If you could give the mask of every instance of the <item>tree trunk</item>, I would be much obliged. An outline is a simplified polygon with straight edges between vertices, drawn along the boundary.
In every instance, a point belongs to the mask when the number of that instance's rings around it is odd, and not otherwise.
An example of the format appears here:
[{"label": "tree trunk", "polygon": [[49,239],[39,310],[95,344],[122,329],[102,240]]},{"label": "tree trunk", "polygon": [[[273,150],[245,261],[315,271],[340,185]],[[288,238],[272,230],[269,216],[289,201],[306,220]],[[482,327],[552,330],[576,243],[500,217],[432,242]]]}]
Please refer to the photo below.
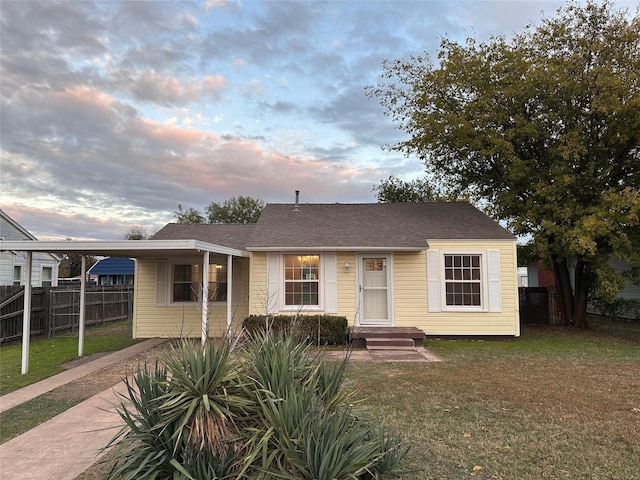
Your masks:
[{"label": "tree trunk", "polygon": [[574,326],[582,328],[587,328],[587,306],[589,285],[591,269],[590,264],[586,263],[581,260],[578,260],[575,270],[575,292],[573,309],[574,315]]},{"label": "tree trunk", "polygon": [[559,300],[562,322],[563,325],[572,325],[574,318],[574,300],[571,286],[567,259],[553,256],[552,261],[554,274]]}]

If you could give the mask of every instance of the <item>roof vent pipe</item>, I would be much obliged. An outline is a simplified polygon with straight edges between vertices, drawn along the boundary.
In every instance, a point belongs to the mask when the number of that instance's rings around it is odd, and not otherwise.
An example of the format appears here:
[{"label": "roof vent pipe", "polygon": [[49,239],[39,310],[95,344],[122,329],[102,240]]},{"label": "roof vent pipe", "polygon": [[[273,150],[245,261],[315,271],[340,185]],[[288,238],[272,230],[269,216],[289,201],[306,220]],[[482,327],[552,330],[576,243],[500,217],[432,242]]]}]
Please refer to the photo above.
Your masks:
[{"label": "roof vent pipe", "polygon": [[296,189],[295,194],[295,200],[294,211],[300,211],[299,204],[299,195],[300,191]]}]

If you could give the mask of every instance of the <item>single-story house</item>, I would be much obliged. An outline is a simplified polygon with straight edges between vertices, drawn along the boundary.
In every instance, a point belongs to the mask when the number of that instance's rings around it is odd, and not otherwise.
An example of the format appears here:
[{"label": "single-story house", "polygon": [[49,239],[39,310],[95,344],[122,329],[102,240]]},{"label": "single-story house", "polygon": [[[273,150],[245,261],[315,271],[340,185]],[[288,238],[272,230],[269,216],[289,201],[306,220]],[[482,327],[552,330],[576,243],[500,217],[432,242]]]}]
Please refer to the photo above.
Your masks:
[{"label": "single-story house", "polygon": [[[516,239],[511,233],[468,203],[451,202],[368,204],[298,204],[297,195],[295,204],[267,204],[257,223],[247,225],[207,224],[201,225],[169,224],[149,240],[91,241],[64,242],[0,239],[0,252],[23,252],[29,265],[39,253],[92,255],[135,258],[133,337],[137,338],[164,337],[217,337],[236,329],[248,314],[324,314],[345,316],[352,327],[413,327],[433,336],[520,336],[517,278]],[[28,371],[29,335],[23,337],[23,374]],[[78,355],[83,356],[84,320],[81,313]],[[30,308],[25,308],[23,324],[27,333],[30,325]],[[31,284],[25,286],[25,299],[30,298]],[[84,311],[86,299],[81,295],[80,312]],[[86,276],[86,265],[83,260],[82,274]]]},{"label": "single-story house", "polygon": [[[24,285],[27,280],[27,274],[26,270],[27,262],[25,251],[1,250],[0,255],[0,286],[15,286]],[[54,254],[40,252],[33,255],[31,267],[31,286],[37,287],[58,286],[58,271],[61,258]],[[37,241],[37,238],[0,208],[0,241]]]},{"label": "single-story house", "polygon": [[111,257],[107,257],[99,260],[87,270],[90,281],[98,285],[133,285],[134,281],[134,276],[135,264],[134,260],[130,258]]},{"label": "single-story house", "polygon": [[[205,325],[209,336],[221,335],[250,314],[328,314],[345,316],[353,327],[416,327],[433,336],[519,336],[516,241],[513,235],[486,215],[467,203],[457,202],[349,204],[267,204],[257,223],[252,225],[200,224],[168,224],[147,242],[194,240],[213,247],[204,255],[200,252],[175,252],[168,255],[137,257],[133,332],[136,337],[175,336],[199,336]],[[204,319],[202,298],[209,298]]]}]

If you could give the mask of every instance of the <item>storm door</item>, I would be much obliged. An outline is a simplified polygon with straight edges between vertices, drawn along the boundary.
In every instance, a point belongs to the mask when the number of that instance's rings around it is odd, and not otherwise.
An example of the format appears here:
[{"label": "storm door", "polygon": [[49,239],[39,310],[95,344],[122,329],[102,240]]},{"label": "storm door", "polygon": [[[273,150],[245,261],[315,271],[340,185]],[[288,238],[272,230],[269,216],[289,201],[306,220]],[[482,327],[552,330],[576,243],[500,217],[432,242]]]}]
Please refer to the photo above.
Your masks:
[{"label": "storm door", "polygon": [[391,298],[389,256],[385,255],[360,255],[359,274],[360,312],[360,325],[390,326],[393,322],[390,313]]}]

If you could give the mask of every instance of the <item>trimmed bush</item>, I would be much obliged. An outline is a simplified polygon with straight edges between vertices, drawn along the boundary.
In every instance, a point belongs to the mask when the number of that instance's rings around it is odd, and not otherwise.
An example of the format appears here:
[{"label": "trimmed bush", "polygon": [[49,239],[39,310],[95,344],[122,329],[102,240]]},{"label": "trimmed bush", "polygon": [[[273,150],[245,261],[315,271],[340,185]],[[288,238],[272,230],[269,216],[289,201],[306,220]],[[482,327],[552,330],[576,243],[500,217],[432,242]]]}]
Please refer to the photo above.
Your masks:
[{"label": "trimmed bush", "polygon": [[250,334],[267,331],[291,333],[295,334],[298,338],[305,338],[310,344],[331,345],[340,345],[345,343],[345,338],[348,322],[346,318],[342,316],[324,315],[278,315],[274,316],[256,315],[252,315],[246,318],[243,322],[243,328]]}]

